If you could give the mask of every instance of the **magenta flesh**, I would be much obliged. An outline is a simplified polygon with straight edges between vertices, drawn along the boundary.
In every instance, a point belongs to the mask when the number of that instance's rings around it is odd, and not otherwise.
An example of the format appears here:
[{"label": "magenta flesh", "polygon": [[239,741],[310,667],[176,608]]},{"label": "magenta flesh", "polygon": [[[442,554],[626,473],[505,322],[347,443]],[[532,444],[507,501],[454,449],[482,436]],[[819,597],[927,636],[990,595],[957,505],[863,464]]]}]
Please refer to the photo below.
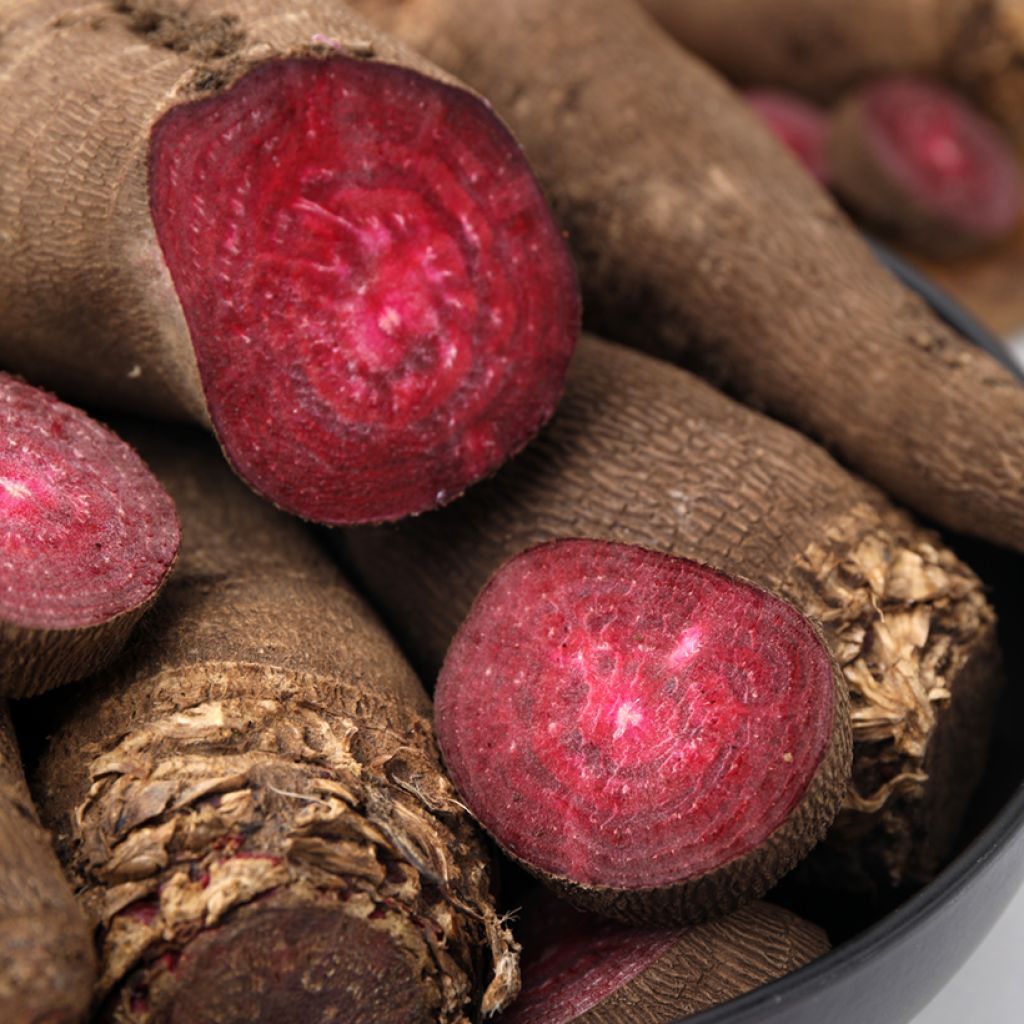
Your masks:
[{"label": "magenta flesh", "polygon": [[680,929],[634,927],[580,912],[552,898],[538,905],[547,907],[546,921],[529,921],[537,935],[532,943],[523,937],[523,987],[517,999],[500,1018],[501,1024],[567,1024],[605,1000],[642,973],[679,942],[685,931]]},{"label": "magenta flesh", "polygon": [[450,774],[469,808],[507,851],[535,869],[587,886],[639,889],[672,885],[718,868],[758,846],[785,821],[813,781],[830,741],[835,697],[832,660],[813,629],[794,608],[774,596],[703,565],[627,545],[568,539],[543,545],[506,562],[481,593],[448,652],[435,696],[437,734]]},{"label": "magenta flesh", "polygon": [[826,151],[826,142],[828,131],[828,116],[826,111],[795,94],[782,90],[762,88],[748,90],[744,94],[748,103],[777,138],[794,153],[806,169],[821,183],[827,184],[829,175]]},{"label": "magenta flesh", "polygon": [[309,519],[335,524],[390,520],[445,504],[518,451],[553,413],[579,326],[578,294],[571,260],[520,149],[486,105],[475,96],[395,65],[338,57],[326,60],[292,59],[263,65],[217,96],[174,108],[156,124],[151,147],[151,209],[157,236],[185,315],[214,428],[232,464],[249,485],[282,508]]},{"label": "magenta flesh", "polygon": [[170,498],[134,451],[106,428],[48,394],[0,372],[0,618],[21,627],[40,629],[71,629],[98,625],[147,602],[160,586],[174,561],[179,541],[178,523]]},{"label": "magenta flesh", "polygon": [[1020,170],[1011,147],[995,125],[949,89],[928,82],[902,77],[879,80],[864,87],[861,96],[866,124],[864,144],[871,147],[877,162],[910,200],[980,239],[996,239],[1010,232],[1020,218],[1022,194]]}]

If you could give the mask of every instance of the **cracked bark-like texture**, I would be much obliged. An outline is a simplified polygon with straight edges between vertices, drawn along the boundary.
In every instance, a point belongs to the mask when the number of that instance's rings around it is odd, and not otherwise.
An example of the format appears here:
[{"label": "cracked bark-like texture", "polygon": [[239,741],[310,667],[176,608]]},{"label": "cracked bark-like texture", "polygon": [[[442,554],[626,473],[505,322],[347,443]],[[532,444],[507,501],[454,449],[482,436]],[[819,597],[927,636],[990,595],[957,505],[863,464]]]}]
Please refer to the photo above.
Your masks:
[{"label": "cracked bark-like texture", "polygon": [[1000,676],[992,610],[977,578],[934,534],[918,527],[871,486],[853,478],[808,439],[722,396],[689,374],[636,352],[585,337],[570,372],[565,399],[552,423],[522,455],[458,506],[396,527],[347,531],[345,549],[428,679],[435,675],[449,643],[479,590],[502,562],[536,543],[563,537],[592,537],[636,544],[703,561],[772,589],[820,624],[850,688],[854,742],[854,778],[830,841],[848,862],[844,879],[851,885],[872,878],[883,883],[926,880],[942,865],[984,761],[984,746]]},{"label": "cracked bark-like texture", "polygon": [[824,932],[793,914],[766,903],[755,902],[723,918],[682,930],[631,927],[576,912],[552,898],[529,901],[518,934],[523,944],[523,989],[521,995],[499,1019],[504,1024],[666,1024],[724,1002],[785,975],[829,951],[829,944]]},{"label": "cracked bark-like texture", "polygon": [[0,1019],[6,1024],[73,1024],[84,1019],[91,998],[96,966],[89,929],[53,852],[50,836],[41,828],[26,785],[6,702],[0,702]]},{"label": "cracked bark-like texture", "polygon": [[376,32],[341,4],[320,0],[290,11],[273,0],[8,0],[0,11],[0,224],[0,363],[81,400],[142,413],[193,419],[212,428],[235,471],[261,496],[303,518],[330,523],[387,521],[447,503],[522,447],[554,410],[578,331],[579,299],[571,258],[521,149],[485,102],[436,68]]},{"label": "cracked bark-like texture", "polygon": [[97,993],[102,1019],[129,1024],[325,1021],[334,1012],[346,1021],[462,1024],[505,1004],[519,983],[515,950],[490,901],[486,855],[438,762],[427,696],[389,638],[303,530],[245,492],[210,450],[178,448],[151,438],[141,447],[179,505],[185,540],[176,577],[124,660],[69,706],[56,709],[55,731],[33,780],[43,815],[58,837],[58,848],[98,937],[102,967]]},{"label": "cracked bark-like texture", "polygon": [[948,328],[881,265],[829,196],[804,174],[719,76],[680,48],[634,4],[619,0],[479,0],[470,18],[459,0],[356,0],[358,8],[484,93],[517,132],[572,243],[583,285],[588,322],[604,334],[697,368],[746,401],[815,436],[849,465],[912,507],[951,528],[1024,551],[1024,390],[1008,372]]},{"label": "cracked bark-like texture", "polygon": [[837,814],[850,780],[850,716],[846,685],[819,632],[793,606],[757,586],[694,561],[631,545],[567,538],[534,547],[503,564],[479,594],[448,649],[435,693],[435,726],[445,765],[464,803],[505,852],[575,905],[639,924],[684,924],[722,914],[763,895],[822,839]]},{"label": "cracked bark-like texture", "polygon": [[832,0],[717,0],[713,3],[697,3],[686,0],[640,0],[656,19],[689,49],[739,83],[783,85],[820,99],[834,99],[849,87],[881,74],[916,73],[947,81],[988,109],[1024,143],[1024,5],[1018,0],[865,0],[855,3],[837,3]]},{"label": "cracked bark-like texture", "polygon": [[122,649],[136,623],[149,608],[171,572],[180,538],[173,502],[131,447],[85,413],[22,381],[0,371],[0,695],[23,698],[84,677],[108,665]]}]

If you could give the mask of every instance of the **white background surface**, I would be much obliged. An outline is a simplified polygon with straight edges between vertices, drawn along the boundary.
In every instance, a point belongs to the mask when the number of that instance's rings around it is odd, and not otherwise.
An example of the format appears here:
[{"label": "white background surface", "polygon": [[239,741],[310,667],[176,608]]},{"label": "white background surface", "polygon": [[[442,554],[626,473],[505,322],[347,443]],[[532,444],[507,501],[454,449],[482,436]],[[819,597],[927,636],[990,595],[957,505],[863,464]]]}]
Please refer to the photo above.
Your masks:
[{"label": "white background surface", "polygon": [[926,1009],[913,1019],[912,1024],[1020,1024],[1024,1019],[1024,888],[1012,898],[1002,917],[980,947]]}]

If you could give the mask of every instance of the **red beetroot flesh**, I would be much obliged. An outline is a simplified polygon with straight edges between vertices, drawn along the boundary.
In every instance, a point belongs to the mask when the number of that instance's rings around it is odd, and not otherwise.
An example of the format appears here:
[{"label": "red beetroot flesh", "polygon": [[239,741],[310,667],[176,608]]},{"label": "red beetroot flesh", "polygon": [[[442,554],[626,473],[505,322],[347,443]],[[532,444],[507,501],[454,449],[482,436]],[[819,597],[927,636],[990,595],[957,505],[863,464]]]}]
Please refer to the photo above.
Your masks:
[{"label": "red beetroot flesh", "polygon": [[1013,229],[1021,214],[1021,188],[1020,173],[1014,153],[995,125],[949,89],[927,82],[902,77],[882,79],[866,86],[861,94],[866,126],[865,144],[871,147],[879,164],[912,201],[982,239],[996,239]]},{"label": "red beetroot flesh", "polygon": [[326,60],[287,60],[261,66],[213,98],[173,108],[152,132],[151,207],[156,232],[187,321],[215,431],[235,469],[254,489],[289,512],[334,524],[389,520],[442,505],[518,451],[550,416],[558,400],[579,324],[578,296],[572,262],[519,147],[482,101],[472,95],[396,66],[339,57]]},{"label": "red beetroot flesh", "polygon": [[31,629],[65,629],[95,626],[142,604],[158,589],[174,560],[180,540],[173,502],[133,450],[106,428],[48,394],[0,372],[0,619]]},{"label": "red beetroot flesh", "polygon": [[772,89],[751,89],[744,93],[746,100],[776,137],[794,153],[808,171],[822,184],[828,182],[828,163],[826,153],[826,142],[828,131],[828,116],[825,110],[790,92]]},{"label": "red beetroot flesh", "polygon": [[679,941],[683,933],[680,929],[632,927],[576,911],[551,899],[547,929],[534,944],[524,941],[523,968],[523,988],[518,998],[500,1018],[502,1024],[567,1024],[609,997],[642,973]]},{"label": "red beetroot flesh", "polygon": [[807,621],[781,599],[697,563],[627,545],[577,540],[544,544],[507,562],[484,588],[453,642],[439,678],[435,707],[438,738],[451,776],[472,812],[507,851],[534,868],[584,885],[631,889],[666,886],[699,876],[755,848],[786,820],[814,777],[828,745],[833,718],[834,680],[829,655]]}]

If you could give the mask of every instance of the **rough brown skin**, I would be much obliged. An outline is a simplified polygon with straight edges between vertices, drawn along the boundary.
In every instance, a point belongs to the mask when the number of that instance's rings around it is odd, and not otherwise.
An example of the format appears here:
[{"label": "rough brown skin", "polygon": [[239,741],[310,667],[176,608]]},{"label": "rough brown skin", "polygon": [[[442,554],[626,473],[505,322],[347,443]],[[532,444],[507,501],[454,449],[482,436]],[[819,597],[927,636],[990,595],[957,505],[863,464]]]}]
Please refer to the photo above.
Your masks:
[{"label": "rough brown skin", "polygon": [[1024,550],[1024,391],[1006,371],[951,332],[882,268],[828,196],[804,175],[719,77],[683,51],[633,4],[609,0],[596,7],[581,0],[494,0],[475,4],[472,18],[458,0],[358,0],[356,7],[487,95],[519,135],[577,255],[590,321],[611,336],[697,367],[736,394],[817,437],[849,464],[907,504],[952,528]]},{"label": "rough brown skin", "polygon": [[82,679],[107,666],[123,649],[134,627],[155,600],[155,595],[151,600],[96,627],[65,630],[35,629],[0,620],[0,689],[7,697],[20,698],[33,696],[72,681]]},{"label": "rough brown skin", "polygon": [[[371,353],[346,349],[344,312],[329,303],[344,288],[327,285],[302,300],[272,339],[303,336],[282,354],[245,332],[273,317],[249,309],[215,331],[199,331],[196,310],[231,306],[228,293],[205,300],[202,264],[186,288],[184,266],[191,259],[209,265],[158,217],[179,175],[188,184],[193,166],[180,167],[166,154],[186,149],[164,139],[191,138],[185,125],[200,104],[207,115],[216,102],[271,75],[392,73],[431,97],[444,124],[464,113],[487,122],[501,138],[501,162],[481,159],[481,178],[499,191],[502,175],[527,171],[520,149],[477,96],[435,67],[371,28],[342,4],[320,0],[290,11],[274,0],[8,0],[0,11],[0,147],[7,160],[0,178],[0,364],[90,405],[191,420],[213,428],[234,468],[259,493],[296,515],[326,523],[393,520],[452,499],[522,446],[551,413],[575,335],[579,302],[571,286],[550,310],[532,309],[530,322],[559,324],[557,331],[523,329],[538,344],[500,352],[490,368],[475,357],[499,331],[478,311],[471,331],[437,328],[428,312],[408,315],[410,341],[395,325],[403,316],[369,285],[367,302],[383,304],[373,321],[398,337],[363,339]],[[388,378],[378,365],[410,371],[413,386],[397,397],[381,384],[351,421],[309,380],[309,366],[328,366],[323,386],[332,397],[343,389],[330,389],[332,374],[344,381]],[[367,501],[370,471],[347,478],[348,467],[359,462],[341,456],[408,416],[436,444],[435,458],[417,458],[407,430],[369,469],[381,474]],[[575,272],[534,182],[522,193],[530,224],[539,207],[546,227],[540,234],[519,226],[513,197],[505,235],[539,245],[538,262],[557,248],[559,272],[567,281]],[[325,244],[317,270],[309,253],[269,242],[255,257],[297,262],[294,279],[274,265],[271,280],[306,281],[304,274],[331,278],[331,255],[344,247]],[[410,362],[447,359],[457,369],[431,375],[408,370]],[[481,274],[498,291],[522,284],[512,272]],[[438,275],[469,281],[474,265],[451,271],[443,253]],[[237,379],[231,375],[239,350],[258,352]],[[476,386],[455,388],[459,369],[469,364]],[[402,499],[403,480],[421,485],[412,503]],[[430,306],[422,288],[393,289]],[[422,421],[407,410],[425,396]],[[482,410],[464,395],[491,395]],[[376,251],[362,270],[374,282]],[[314,237],[318,230],[301,223],[300,237]],[[521,380],[514,375],[527,364],[533,369]],[[225,252],[236,244],[229,237],[219,242]],[[312,203],[332,225],[332,212]],[[208,275],[225,278],[223,263]],[[214,336],[211,348],[193,337]]]},{"label": "rough brown skin", "polygon": [[0,702],[0,1019],[7,1024],[70,1024],[83,1020],[88,1009],[96,973],[95,957],[87,924],[55,859],[49,835],[41,828],[26,785],[6,702]]},{"label": "rough brown skin", "polygon": [[423,689],[380,626],[301,529],[246,492],[211,451],[151,441],[141,447],[181,509],[185,538],[178,574],[127,658],[72,704],[56,710],[55,734],[34,777],[40,805],[99,940],[102,974],[95,993],[104,1019],[129,1024],[225,1024],[252,1020],[319,1021],[331,1005],[342,1005],[353,1023],[467,1022],[506,1003],[518,986],[515,948],[490,902],[486,855],[440,769]]},{"label": "rough brown skin", "polygon": [[[669,1024],[682,1017],[715,1006],[787,974],[830,950],[824,932],[793,914],[766,903],[755,902],[723,918],[682,930],[634,929],[570,912],[553,900],[547,900],[545,914],[524,922],[524,986],[520,998],[498,1019],[504,1024]],[[633,955],[649,956],[643,945],[656,947],[653,960],[637,972],[614,946],[636,935]]]},{"label": "rough brown skin", "polygon": [[[832,836],[852,872],[843,875],[848,884],[873,878],[885,884],[926,879],[941,865],[984,759],[977,739],[986,735],[998,677],[993,613],[976,578],[938,539],[891,506],[877,490],[852,478],[809,440],[723,397],[685,372],[597,339],[584,338],[571,370],[566,396],[552,424],[522,456],[450,511],[417,518],[401,528],[352,531],[345,536],[351,558],[429,679],[436,673],[447,645],[484,582],[503,561],[533,544],[564,536],[588,536],[642,545],[706,562],[768,587],[820,623],[850,686],[854,735],[854,781]],[[944,784],[933,794],[929,775],[941,776]],[[947,720],[958,724],[936,739]]]},{"label": "rough brown skin", "polygon": [[1020,59],[1024,51],[1024,9],[1018,0],[867,0],[855,4],[816,0],[720,0],[714,3],[695,3],[688,0],[641,0],[642,4],[689,49],[738,82],[783,85],[821,99],[833,99],[849,87],[875,75],[896,72],[919,73],[944,80],[962,90],[1004,122],[1017,138],[1024,141],[1024,70]]}]

